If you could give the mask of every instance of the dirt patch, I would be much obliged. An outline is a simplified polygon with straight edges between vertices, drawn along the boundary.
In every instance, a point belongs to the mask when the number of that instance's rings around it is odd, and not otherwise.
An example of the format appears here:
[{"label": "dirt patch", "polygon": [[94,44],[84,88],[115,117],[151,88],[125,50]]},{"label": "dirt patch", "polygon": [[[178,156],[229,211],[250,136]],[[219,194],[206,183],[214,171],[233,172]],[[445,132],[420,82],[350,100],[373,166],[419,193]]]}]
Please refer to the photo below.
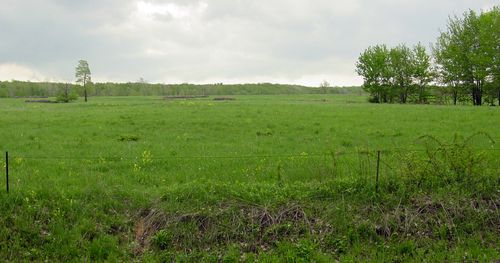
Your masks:
[{"label": "dirt patch", "polygon": [[184,99],[192,99],[203,98],[207,98],[210,96],[206,95],[186,95],[182,96],[178,95],[180,96],[165,96],[164,99],[167,100]]},{"label": "dirt patch", "polygon": [[15,96],[12,98],[18,98],[33,99],[47,99],[50,97],[46,96]]},{"label": "dirt patch", "polygon": [[295,100],[293,101],[304,102],[329,102],[329,100],[327,99],[297,99],[299,100]]},{"label": "dirt patch", "polygon": [[273,132],[271,131],[267,131],[261,132],[263,131],[257,131],[256,134],[258,136],[263,136],[267,137],[268,136],[272,136],[273,134]]},{"label": "dirt patch", "polygon": [[47,100],[25,100],[26,103],[58,103],[57,101]]},{"label": "dirt patch", "polygon": [[217,101],[232,101],[236,100],[236,98],[230,97],[217,97],[212,100]]},{"label": "dirt patch", "polygon": [[139,136],[131,135],[121,135],[118,139],[118,141],[123,142],[135,142],[140,140]]}]

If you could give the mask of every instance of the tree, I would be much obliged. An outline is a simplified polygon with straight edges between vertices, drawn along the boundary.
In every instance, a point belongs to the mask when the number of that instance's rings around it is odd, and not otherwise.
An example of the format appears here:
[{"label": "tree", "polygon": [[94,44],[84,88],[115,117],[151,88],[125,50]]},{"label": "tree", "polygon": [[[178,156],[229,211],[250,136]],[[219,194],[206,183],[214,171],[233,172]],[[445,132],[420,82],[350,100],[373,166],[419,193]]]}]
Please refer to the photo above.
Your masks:
[{"label": "tree", "polygon": [[70,86],[70,85],[66,83],[61,86],[57,95],[57,99],[56,97],[57,102],[62,102],[67,103],[77,99],[77,94],[71,91]]},{"label": "tree", "polygon": [[356,71],[364,80],[363,89],[371,95],[370,101],[378,103],[383,102],[388,102],[388,89],[390,85],[389,58],[389,51],[385,45],[377,45],[373,47],[368,47],[360,56],[356,64]]},{"label": "tree", "polygon": [[427,93],[426,89],[429,84],[433,81],[435,75],[431,67],[431,58],[428,54],[424,46],[419,43],[413,49],[413,61],[412,59],[413,67],[413,81],[417,91],[417,99],[418,103],[423,103],[427,102]]},{"label": "tree", "polygon": [[413,67],[413,57],[412,50],[405,45],[402,44],[390,50],[389,55],[390,60],[389,69],[391,74],[393,95],[398,94],[400,103],[406,103],[412,87]]},{"label": "tree", "polygon": [[[433,79],[430,58],[423,46],[419,44],[412,48],[410,48],[403,44],[389,50],[385,45],[379,45],[367,48],[360,56],[356,65],[356,71],[364,80],[363,88],[370,93],[371,97],[370,101],[380,103],[399,101],[401,103],[406,103],[410,100],[422,103],[426,102],[426,88]],[[412,98],[417,97],[417,99]]]},{"label": "tree", "polygon": [[6,84],[0,81],[0,98],[4,98],[8,97],[8,88]]},{"label": "tree", "polygon": [[89,67],[88,62],[84,60],[79,60],[78,64],[75,71],[75,77],[77,78],[76,82],[82,84],[84,88],[84,92],[85,102],[87,102],[87,84],[91,82],[91,73]]},{"label": "tree", "polygon": [[467,90],[474,105],[482,105],[485,87],[493,87],[494,90],[496,85],[490,85],[497,79],[499,67],[500,39],[499,8],[495,7],[491,11],[478,14],[471,10],[467,12],[461,17],[456,16],[449,19],[446,31],[441,33],[434,48],[434,54],[442,79],[447,85],[451,85],[457,87],[463,87]]},{"label": "tree", "polygon": [[488,12],[482,13],[479,19],[479,37],[483,44],[483,49],[484,55],[482,62],[487,64],[482,66],[484,66],[486,71],[485,95],[485,100],[493,105],[495,100],[498,100],[498,104],[500,107],[500,6],[497,6]]},{"label": "tree", "polygon": [[331,87],[329,81],[328,83],[325,79],[322,83],[321,81],[320,88],[325,95],[327,92],[329,90],[327,89]]},{"label": "tree", "polygon": [[460,45],[458,42],[453,40],[448,34],[442,33],[433,47],[433,54],[436,65],[437,80],[447,86],[442,88],[444,89],[446,94],[447,93],[451,95],[453,100],[453,104],[456,105],[458,101],[462,101],[468,93],[469,88],[466,82],[464,82],[462,76],[463,62],[460,62],[464,59],[459,56],[461,54]]}]

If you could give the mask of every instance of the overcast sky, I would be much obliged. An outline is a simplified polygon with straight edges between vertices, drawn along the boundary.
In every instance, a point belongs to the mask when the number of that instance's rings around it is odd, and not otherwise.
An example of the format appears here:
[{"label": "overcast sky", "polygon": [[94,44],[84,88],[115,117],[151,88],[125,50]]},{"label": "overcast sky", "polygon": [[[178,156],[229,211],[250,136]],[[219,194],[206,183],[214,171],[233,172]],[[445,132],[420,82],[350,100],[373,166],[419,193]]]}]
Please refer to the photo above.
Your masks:
[{"label": "overcast sky", "polygon": [[89,63],[94,81],[136,81],[141,77],[152,83],[209,83],[222,82],[226,83],[257,82],[291,83],[317,86],[324,79],[335,85],[356,85],[362,82],[354,71],[356,58],[368,46],[381,43],[392,45],[403,43],[411,45],[420,42],[427,46],[437,38],[440,29],[444,29],[449,15],[460,14],[469,9],[479,10],[491,8],[497,2],[492,0],[269,0],[143,0],[89,0],[85,1],[63,0],[0,0],[0,81],[13,79],[37,81],[53,80],[74,82],[74,69],[79,59],[86,59]]}]

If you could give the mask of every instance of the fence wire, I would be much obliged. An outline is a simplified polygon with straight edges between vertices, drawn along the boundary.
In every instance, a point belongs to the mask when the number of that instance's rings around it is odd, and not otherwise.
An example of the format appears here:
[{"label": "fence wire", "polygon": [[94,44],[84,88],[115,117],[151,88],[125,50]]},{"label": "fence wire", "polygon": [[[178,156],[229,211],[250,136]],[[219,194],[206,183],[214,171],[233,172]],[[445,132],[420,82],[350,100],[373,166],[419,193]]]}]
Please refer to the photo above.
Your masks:
[{"label": "fence wire", "polygon": [[[28,185],[44,184],[48,186],[52,183],[73,184],[76,177],[84,178],[85,183],[92,185],[102,182],[107,185],[119,185],[130,180],[146,185],[156,185],[168,183],[183,182],[199,179],[212,179],[230,182],[240,181],[253,182],[273,181],[294,182],[324,181],[337,178],[360,178],[373,182],[379,166],[380,180],[414,174],[419,168],[433,173],[434,165],[441,163],[445,160],[432,160],[432,156],[440,150],[392,148],[374,149],[340,150],[322,153],[245,155],[181,156],[155,156],[151,155],[123,156],[38,156],[9,153],[10,176],[15,184],[14,188],[22,188]],[[477,156],[485,157],[482,163],[472,163],[474,170],[465,170],[469,173],[478,171],[493,174],[500,174],[500,149],[492,148],[466,150]],[[469,169],[458,163],[446,164],[449,169]],[[1,160],[0,165],[5,168],[5,160]]]},{"label": "fence wire", "polygon": [[[372,154],[379,151],[383,154],[406,153],[416,152],[421,153],[432,151],[439,151],[440,148],[430,150],[424,149],[393,148],[392,148],[385,148],[372,150],[366,149],[362,149],[354,151],[333,151],[322,153],[283,154],[269,155],[245,155],[231,156],[227,155],[225,156],[221,155],[205,156],[198,155],[174,156],[163,156],[159,157],[155,156],[151,157],[152,160],[187,159],[238,159],[273,158],[286,158],[321,157],[336,155],[337,156],[368,154]],[[136,156],[135,157],[129,156],[52,156],[41,156],[19,155],[10,153],[12,158],[20,158],[34,160],[97,160],[104,159],[108,161],[112,161],[135,160],[141,157]],[[476,152],[481,151],[490,152],[500,152],[500,148],[474,148],[469,150]]]}]

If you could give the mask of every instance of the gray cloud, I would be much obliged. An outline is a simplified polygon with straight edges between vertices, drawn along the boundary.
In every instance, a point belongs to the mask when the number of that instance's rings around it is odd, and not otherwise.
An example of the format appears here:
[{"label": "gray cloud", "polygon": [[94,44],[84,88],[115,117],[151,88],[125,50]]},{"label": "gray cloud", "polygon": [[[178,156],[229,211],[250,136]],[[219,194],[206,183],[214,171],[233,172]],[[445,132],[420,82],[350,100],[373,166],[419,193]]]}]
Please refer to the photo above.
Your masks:
[{"label": "gray cloud", "polygon": [[73,80],[74,67],[79,59],[88,59],[96,81],[134,81],[142,77],[152,82],[283,82],[316,85],[324,79],[339,85],[359,84],[360,80],[354,72],[354,64],[359,53],[368,46],[379,43],[394,45],[400,43],[412,44],[420,42],[426,45],[434,41],[439,33],[439,28],[444,28],[449,15],[460,14],[469,8],[477,10],[492,7],[495,1],[487,0],[468,1],[464,0],[410,0],[406,1],[388,0],[371,1],[367,0],[342,1],[338,0],[268,0],[195,0],[147,1],[99,0],[81,1],[59,0],[39,0],[25,1],[3,0],[0,12],[0,79],[20,78],[25,71],[26,79],[41,78],[60,80]]}]

